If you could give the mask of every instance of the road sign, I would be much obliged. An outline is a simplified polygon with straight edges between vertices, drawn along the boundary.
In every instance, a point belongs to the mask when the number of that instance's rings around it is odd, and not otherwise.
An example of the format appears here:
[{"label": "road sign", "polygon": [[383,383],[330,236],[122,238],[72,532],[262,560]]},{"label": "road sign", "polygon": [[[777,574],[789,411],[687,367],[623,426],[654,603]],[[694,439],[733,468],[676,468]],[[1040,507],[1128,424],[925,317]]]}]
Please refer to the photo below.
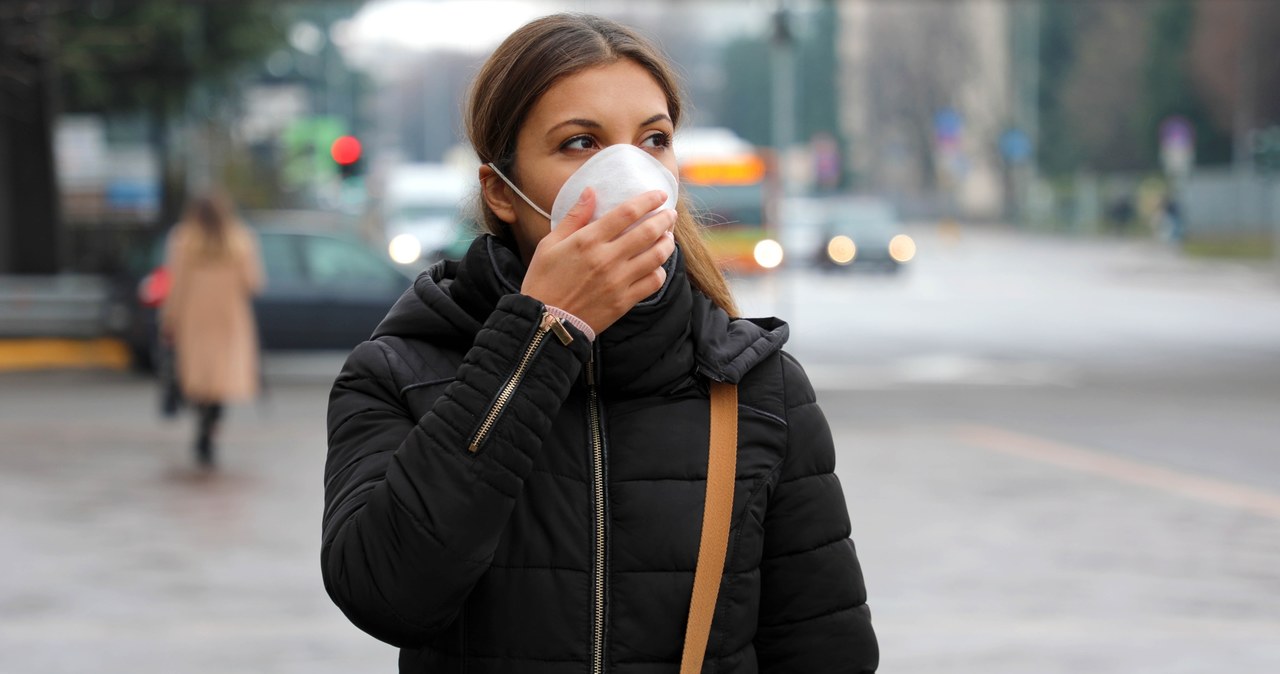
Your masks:
[{"label": "road sign", "polygon": [[943,108],[936,112],[934,118],[934,137],[937,144],[944,146],[958,145],[963,131],[963,118],[960,113],[951,108]]},{"label": "road sign", "polygon": [[1160,146],[1160,157],[1162,165],[1166,173],[1173,176],[1183,176],[1187,174],[1194,164],[1194,156],[1195,134],[1194,129],[1189,120],[1181,116],[1172,116],[1164,118],[1159,128]]},{"label": "road sign", "polygon": [[1020,164],[1025,162],[1031,157],[1032,149],[1029,136],[1019,128],[1014,127],[1007,130],[1001,135],[999,142],[1000,151],[1007,162],[1014,164]]}]

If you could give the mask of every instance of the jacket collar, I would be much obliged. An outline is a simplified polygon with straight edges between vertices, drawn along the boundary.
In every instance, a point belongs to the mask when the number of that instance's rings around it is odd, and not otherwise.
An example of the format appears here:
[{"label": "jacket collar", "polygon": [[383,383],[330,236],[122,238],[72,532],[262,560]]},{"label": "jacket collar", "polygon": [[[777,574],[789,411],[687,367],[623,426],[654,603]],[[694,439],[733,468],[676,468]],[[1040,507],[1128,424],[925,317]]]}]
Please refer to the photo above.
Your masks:
[{"label": "jacket collar", "polygon": [[[602,390],[612,396],[637,397],[668,394],[692,384],[696,375],[736,384],[750,368],[782,347],[788,336],[788,325],[777,319],[733,319],[689,283],[682,252],[678,249],[665,264],[667,279],[663,287],[640,303],[596,338],[595,351]],[[465,345],[471,342],[502,296],[519,292],[526,268],[514,249],[495,236],[479,235],[461,261],[442,261],[422,273],[375,332],[375,336],[392,335]]]}]

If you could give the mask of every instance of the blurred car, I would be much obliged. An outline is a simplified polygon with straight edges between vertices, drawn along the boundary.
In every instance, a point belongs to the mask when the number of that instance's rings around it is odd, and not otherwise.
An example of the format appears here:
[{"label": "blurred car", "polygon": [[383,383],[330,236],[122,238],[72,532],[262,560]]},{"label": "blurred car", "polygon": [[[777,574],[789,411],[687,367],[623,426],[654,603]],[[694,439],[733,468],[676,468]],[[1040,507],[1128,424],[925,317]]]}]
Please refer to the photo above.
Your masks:
[{"label": "blurred car", "polygon": [[854,269],[895,273],[916,256],[916,243],[905,233],[892,205],[881,199],[870,197],[831,197],[827,198],[793,198],[783,202],[779,239],[785,255],[784,264],[831,269]]},{"label": "blurred car", "polygon": [[[254,305],[262,351],[325,350],[349,350],[368,338],[392,305],[413,281],[411,276],[357,238],[339,233],[319,233],[305,229],[265,226],[256,228],[267,279],[263,293],[255,298]],[[123,338],[129,346],[136,368],[147,370],[154,368],[158,333],[157,308],[168,292],[169,274],[163,266],[164,241],[154,241],[148,253],[153,268],[138,281]]]},{"label": "blurred car", "polygon": [[389,171],[382,207],[385,214],[384,231],[388,256],[398,264],[426,266],[438,259],[448,256],[460,237],[466,234],[469,224],[464,214],[463,204],[471,189],[474,178],[446,164],[400,164]]}]

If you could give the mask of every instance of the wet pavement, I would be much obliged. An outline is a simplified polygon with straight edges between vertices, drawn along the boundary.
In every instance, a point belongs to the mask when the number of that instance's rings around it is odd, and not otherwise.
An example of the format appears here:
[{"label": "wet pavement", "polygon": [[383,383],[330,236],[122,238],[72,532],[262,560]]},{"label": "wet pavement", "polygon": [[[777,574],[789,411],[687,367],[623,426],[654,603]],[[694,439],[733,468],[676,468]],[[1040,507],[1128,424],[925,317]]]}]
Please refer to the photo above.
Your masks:
[{"label": "wet pavement", "polygon": [[263,405],[230,410],[219,470],[208,474],[195,469],[190,451],[191,417],[163,424],[157,420],[153,383],[126,375],[55,373],[0,376],[0,432],[5,442],[0,458],[0,524],[6,552],[0,559],[0,667],[5,673],[86,672],[319,672],[394,671],[395,651],[353,629],[329,602],[321,584],[318,557],[324,448],[323,414],[327,390],[323,383],[278,386]]},{"label": "wet pavement", "polygon": [[[1146,390],[1142,401],[1115,408],[1115,389],[1097,384],[1067,391],[974,389],[827,394],[824,405],[846,413],[832,422],[842,449],[840,466],[888,672],[1114,673],[1239,672],[1266,674],[1280,671],[1280,467],[1279,380],[1273,378],[1266,401],[1248,401],[1246,393],[1224,397],[1196,413],[1167,388],[1190,383],[1165,381]],[[1161,443],[1172,413],[1220,419],[1189,438],[1218,433],[1213,444]],[[1261,474],[1251,480],[1235,479],[1231,461],[1246,463]],[[1149,458],[1127,458],[1127,450],[1156,449]],[[1189,419],[1172,423],[1177,431],[1197,424]],[[1256,429],[1266,429],[1268,437],[1249,438]]]}]

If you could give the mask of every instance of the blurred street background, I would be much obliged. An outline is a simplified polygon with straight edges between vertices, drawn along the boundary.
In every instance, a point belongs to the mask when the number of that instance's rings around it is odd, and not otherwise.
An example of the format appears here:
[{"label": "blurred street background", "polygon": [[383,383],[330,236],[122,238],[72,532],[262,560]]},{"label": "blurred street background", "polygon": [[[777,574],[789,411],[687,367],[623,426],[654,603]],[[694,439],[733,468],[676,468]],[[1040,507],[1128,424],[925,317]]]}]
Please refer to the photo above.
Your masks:
[{"label": "blurred street background", "polygon": [[[462,143],[462,100],[475,69],[503,37],[533,17],[567,9],[621,19],[656,40],[680,66],[693,111],[675,141],[683,188],[708,219],[707,235],[747,315],[782,316],[834,431],[843,482],[887,673],[1280,672],[1280,84],[1280,3],[1263,0],[791,0],[648,2],[21,0],[0,3],[0,672],[392,672],[396,651],[354,629],[324,595],[318,564],[326,395],[347,351],[367,335],[414,275],[439,258],[459,255],[473,236],[476,159]],[[230,409],[216,471],[195,467],[190,413],[161,417],[155,313],[166,292],[163,240],[189,198],[222,187],[260,234],[269,287],[256,304],[267,389],[259,402]]]}]

